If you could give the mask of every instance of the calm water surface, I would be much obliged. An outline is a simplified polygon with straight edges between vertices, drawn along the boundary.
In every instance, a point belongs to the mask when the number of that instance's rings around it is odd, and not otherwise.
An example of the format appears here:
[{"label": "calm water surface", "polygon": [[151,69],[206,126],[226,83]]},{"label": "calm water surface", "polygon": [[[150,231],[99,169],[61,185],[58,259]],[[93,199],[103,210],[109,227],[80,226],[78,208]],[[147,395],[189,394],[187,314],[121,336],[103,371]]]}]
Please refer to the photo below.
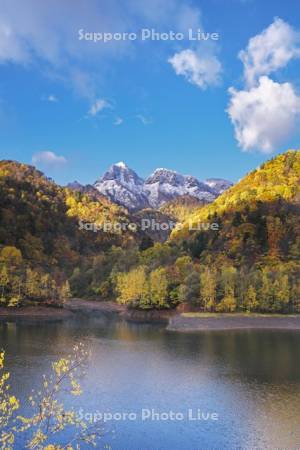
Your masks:
[{"label": "calm water surface", "polygon": [[[77,320],[56,323],[0,322],[0,346],[6,350],[7,366],[12,373],[12,388],[21,400],[27,398],[33,386],[38,387],[43,373],[47,372],[52,361],[66,355],[75,342],[84,342],[93,354],[84,383],[84,395],[74,400],[75,409],[83,408],[84,413],[109,412],[132,412],[137,414],[138,420],[109,423],[103,442],[111,445],[112,449],[123,450],[270,449],[300,449],[300,332],[282,331],[213,331],[194,334],[182,334],[166,331],[163,327],[131,324],[99,318],[90,319],[83,317]],[[160,413],[172,411],[184,414],[184,420],[170,421],[159,421],[141,420],[141,410],[148,408]],[[200,421],[187,420],[187,409],[218,414],[218,420]]]}]

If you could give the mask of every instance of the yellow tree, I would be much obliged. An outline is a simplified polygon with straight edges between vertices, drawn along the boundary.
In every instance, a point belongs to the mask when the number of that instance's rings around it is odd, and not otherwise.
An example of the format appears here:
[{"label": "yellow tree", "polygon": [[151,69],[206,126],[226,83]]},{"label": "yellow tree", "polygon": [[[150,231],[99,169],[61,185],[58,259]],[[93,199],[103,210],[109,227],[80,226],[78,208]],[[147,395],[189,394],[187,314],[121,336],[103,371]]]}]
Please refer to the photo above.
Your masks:
[{"label": "yellow tree", "polygon": [[14,428],[10,426],[13,418],[16,411],[19,407],[19,403],[15,396],[10,394],[10,389],[9,380],[10,376],[9,372],[4,372],[4,361],[5,355],[3,350],[0,353],[0,439],[1,449],[9,450],[14,448],[15,437]]},{"label": "yellow tree", "polygon": [[8,271],[6,266],[4,265],[1,270],[0,273],[0,278],[1,296],[1,302],[4,302],[5,300],[5,290],[8,285],[9,281],[9,276]]},{"label": "yellow tree", "polygon": [[158,307],[166,307],[167,304],[168,282],[166,274],[166,269],[159,267],[150,273],[149,285],[150,289],[150,300],[152,305]]},{"label": "yellow tree", "polygon": [[217,306],[217,311],[222,312],[234,312],[237,306],[236,301],[235,291],[236,275],[237,271],[234,267],[231,266],[222,268],[221,279],[224,295],[221,301]]},{"label": "yellow tree", "polygon": [[257,299],[257,296],[256,291],[252,285],[249,285],[249,286],[246,292],[246,307],[248,312],[251,312],[256,310],[259,305],[259,303]]},{"label": "yellow tree", "polygon": [[134,269],[127,273],[118,273],[116,277],[116,288],[118,295],[118,302],[122,304],[129,304],[145,307],[150,304],[149,290],[149,286],[144,266],[141,266]]},{"label": "yellow tree", "polygon": [[[103,433],[102,425],[87,422],[82,415],[77,413],[73,408],[66,408],[61,398],[62,392],[76,396],[82,393],[81,386],[79,380],[85,372],[85,366],[89,355],[82,344],[77,344],[71,354],[53,363],[49,376],[43,376],[42,385],[37,391],[32,391],[29,401],[33,409],[33,414],[29,416],[16,416],[16,412],[20,406],[18,400],[10,392],[10,388],[8,384],[9,374],[3,371],[4,361],[4,352],[0,352],[0,448],[4,450],[13,450],[21,447],[16,442],[18,437],[24,443],[23,448],[34,450],[47,450],[80,449],[80,442],[92,447],[96,447],[96,443]],[[55,443],[57,433],[61,434],[66,429],[66,435],[71,436],[70,440],[62,445]]]},{"label": "yellow tree", "polygon": [[200,275],[200,296],[203,301],[203,306],[206,311],[210,311],[214,310],[216,303],[216,289],[217,285],[216,272],[215,270],[208,267],[206,267],[204,271]]},{"label": "yellow tree", "polygon": [[67,279],[62,285],[60,289],[59,296],[62,303],[65,303],[71,296],[70,284],[69,283]]}]

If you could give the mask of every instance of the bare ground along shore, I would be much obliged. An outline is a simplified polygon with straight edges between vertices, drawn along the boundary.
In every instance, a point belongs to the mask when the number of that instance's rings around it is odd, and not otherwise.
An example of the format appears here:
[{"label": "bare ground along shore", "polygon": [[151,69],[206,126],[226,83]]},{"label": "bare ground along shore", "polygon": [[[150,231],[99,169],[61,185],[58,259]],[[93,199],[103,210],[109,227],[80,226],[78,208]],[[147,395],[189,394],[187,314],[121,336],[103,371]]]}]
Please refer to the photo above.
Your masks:
[{"label": "bare ground along shore", "polygon": [[46,320],[62,320],[74,317],[74,313],[65,309],[61,308],[46,306],[30,306],[13,308],[0,306],[0,319],[7,319],[11,320],[16,319],[23,319]]},{"label": "bare ground along shore", "polygon": [[77,298],[72,298],[64,305],[64,309],[74,312],[78,312],[89,313],[97,312],[121,314],[126,310],[126,307],[115,302],[111,301],[85,300]]},{"label": "bare ground along shore", "polygon": [[238,313],[232,314],[189,312],[180,313],[175,311],[165,310],[151,310],[147,311],[129,309],[112,301],[91,301],[74,298],[69,301],[61,308],[50,306],[25,306],[16,308],[0,307],[0,320],[15,320],[20,319],[45,320],[63,320],[76,317],[76,313],[89,315],[102,314],[106,316],[116,316],[131,322],[164,323],[168,331],[189,332],[199,332],[209,330],[227,330],[250,329],[271,329],[300,330],[300,315],[260,314],[244,314]]},{"label": "bare ground along shore", "polygon": [[89,301],[78,299],[72,299],[66,303],[63,307],[45,306],[41,305],[31,306],[23,306],[14,308],[0,306],[0,319],[22,319],[45,320],[62,320],[76,317],[76,313],[83,313],[90,315],[96,312],[111,314],[121,314],[126,308],[113,302]]}]

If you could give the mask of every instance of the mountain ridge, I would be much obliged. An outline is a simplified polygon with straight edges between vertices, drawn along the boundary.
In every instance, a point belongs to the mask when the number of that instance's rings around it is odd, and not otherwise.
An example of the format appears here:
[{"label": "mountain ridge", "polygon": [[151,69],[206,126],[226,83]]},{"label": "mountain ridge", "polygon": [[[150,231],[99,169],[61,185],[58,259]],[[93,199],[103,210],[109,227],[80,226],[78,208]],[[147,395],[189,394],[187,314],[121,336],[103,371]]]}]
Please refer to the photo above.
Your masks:
[{"label": "mountain ridge", "polygon": [[[218,178],[212,178],[202,181],[191,175],[183,175],[173,170],[162,168],[158,168],[145,179],[142,178],[124,162],[121,161],[114,164],[100,177],[93,183],[93,188],[103,195],[107,197],[113,202],[125,207],[130,211],[137,211],[148,208],[158,209],[163,205],[179,197],[187,195],[194,197],[206,203],[212,202],[226,189],[234,184],[227,180]],[[77,182],[73,182],[66,186],[75,189],[83,191],[87,189]]]}]

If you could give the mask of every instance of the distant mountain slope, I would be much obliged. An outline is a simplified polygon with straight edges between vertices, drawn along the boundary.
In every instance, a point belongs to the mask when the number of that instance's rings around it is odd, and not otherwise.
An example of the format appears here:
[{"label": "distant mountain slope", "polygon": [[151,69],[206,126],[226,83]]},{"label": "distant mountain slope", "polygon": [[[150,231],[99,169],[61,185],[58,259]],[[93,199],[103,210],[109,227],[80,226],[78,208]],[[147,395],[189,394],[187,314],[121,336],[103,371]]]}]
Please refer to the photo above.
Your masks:
[{"label": "distant mountain slope", "polygon": [[222,179],[218,178],[209,178],[204,181],[204,184],[208,185],[210,188],[214,190],[217,194],[221,194],[222,193],[226,190],[233,186],[233,183],[227,180]]},{"label": "distant mountain slope", "polygon": [[108,203],[109,201],[108,197],[102,194],[93,186],[89,184],[85,185],[83,185],[76,181],[75,181],[71,183],[68,183],[65,187],[70,190],[75,192],[79,192],[82,194],[88,194],[91,198],[100,200],[101,201]]},{"label": "distant mountain slope", "polygon": [[168,215],[177,221],[183,222],[189,217],[190,217],[193,212],[206,205],[208,202],[189,195],[183,195],[176,198],[164,204],[160,208],[161,212]]},{"label": "distant mountain slope", "polygon": [[201,182],[194,177],[190,176],[185,176],[171,170],[161,168],[154,171],[145,181],[141,178],[122,161],[110,167],[108,171],[100,178],[95,182],[94,187],[101,193],[106,196],[112,201],[127,208],[132,211],[142,210],[150,207],[156,209],[180,196],[187,195],[192,196],[204,202],[212,202],[219,194],[232,185],[232,183],[228,181],[220,179],[209,179],[205,182]]},{"label": "distant mountain slope", "polygon": [[150,205],[154,208],[158,208],[163,204],[174,199],[179,196],[185,195],[189,195],[201,200],[208,202],[212,201],[217,197],[217,193],[211,188],[208,185],[201,182],[194,177],[190,176],[185,176],[177,173],[177,172],[165,169],[156,169],[153,174],[148,177],[145,182],[144,187],[148,197]]}]

